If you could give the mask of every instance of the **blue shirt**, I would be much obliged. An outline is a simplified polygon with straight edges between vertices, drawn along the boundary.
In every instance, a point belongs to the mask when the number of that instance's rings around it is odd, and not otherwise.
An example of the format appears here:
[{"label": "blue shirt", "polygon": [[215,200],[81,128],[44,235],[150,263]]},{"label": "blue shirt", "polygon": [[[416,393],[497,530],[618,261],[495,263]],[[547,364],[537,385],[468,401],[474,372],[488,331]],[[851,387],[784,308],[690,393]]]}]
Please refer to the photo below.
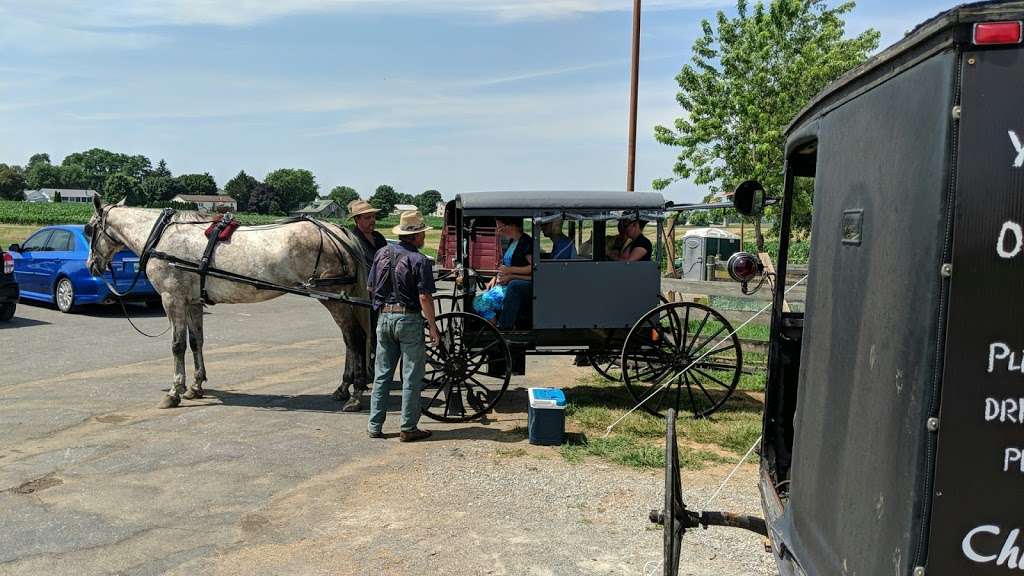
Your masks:
[{"label": "blue shirt", "polygon": [[[371,293],[373,308],[377,311],[386,304],[401,304],[411,311],[420,311],[419,294],[433,294],[435,290],[431,261],[415,247],[404,242],[378,249],[369,272],[368,288]],[[395,255],[396,269],[394,276],[397,283],[397,291],[392,288],[391,255],[393,251]]]},{"label": "blue shirt", "polygon": [[567,236],[560,236],[553,244],[552,250],[550,258],[557,260],[568,260],[575,259],[577,255],[573,242]]}]

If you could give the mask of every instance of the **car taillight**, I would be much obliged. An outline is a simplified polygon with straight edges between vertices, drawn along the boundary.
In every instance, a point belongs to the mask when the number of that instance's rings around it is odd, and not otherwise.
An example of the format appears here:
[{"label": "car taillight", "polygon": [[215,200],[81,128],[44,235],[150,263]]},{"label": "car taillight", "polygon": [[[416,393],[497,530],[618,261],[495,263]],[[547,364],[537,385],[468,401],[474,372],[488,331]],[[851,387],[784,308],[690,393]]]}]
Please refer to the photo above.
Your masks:
[{"label": "car taillight", "polygon": [[978,23],[974,25],[973,38],[974,45],[1008,45],[1021,43],[1022,39],[1022,25],[1021,21],[1009,21],[1005,22],[992,22]]},{"label": "car taillight", "polygon": [[13,273],[14,267],[14,261],[12,255],[4,251],[3,256],[3,270],[4,274],[9,274]]}]

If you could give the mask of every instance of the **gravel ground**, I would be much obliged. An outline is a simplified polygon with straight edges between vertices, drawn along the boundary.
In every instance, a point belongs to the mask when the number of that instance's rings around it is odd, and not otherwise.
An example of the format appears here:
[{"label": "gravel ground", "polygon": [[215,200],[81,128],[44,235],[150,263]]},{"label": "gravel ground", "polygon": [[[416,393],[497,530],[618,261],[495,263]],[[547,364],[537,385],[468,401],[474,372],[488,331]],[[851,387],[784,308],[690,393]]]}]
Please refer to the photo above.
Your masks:
[{"label": "gravel ground", "polygon": [[[340,371],[340,337],[322,308],[306,300],[285,298],[258,306],[217,306],[207,317],[207,359],[211,377],[209,397],[174,410],[155,410],[170,375],[167,341],[137,338],[111,310],[66,316],[45,307],[21,306],[18,319],[0,333],[0,347],[21,343],[0,376],[0,550],[0,574],[179,574],[302,574],[488,574],[501,575],[650,574],[659,572],[662,532],[647,521],[648,512],[663,502],[661,471],[640,471],[592,459],[576,464],[566,463],[555,448],[530,446],[514,429],[525,425],[523,392],[511,393],[492,420],[464,425],[423,424],[436,432],[432,441],[414,444],[365,437],[366,414],[342,414],[329,396]],[[761,575],[775,573],[759,537],[735,529],[693,530],[685,540],[681,573],[697,575]],[[563,357],[530,359],[529,376],[514,379],[514,387],[565,384],[582,372]],[[745,466],[714,507],[759,514],[755,466]],[[683,474],[687,503],[698,506],[728,473],[729,465]],[[162,318],[143,317],[146,328],[162,328]],[[397,415],[392,413],[385,430],[395,431]]]}]

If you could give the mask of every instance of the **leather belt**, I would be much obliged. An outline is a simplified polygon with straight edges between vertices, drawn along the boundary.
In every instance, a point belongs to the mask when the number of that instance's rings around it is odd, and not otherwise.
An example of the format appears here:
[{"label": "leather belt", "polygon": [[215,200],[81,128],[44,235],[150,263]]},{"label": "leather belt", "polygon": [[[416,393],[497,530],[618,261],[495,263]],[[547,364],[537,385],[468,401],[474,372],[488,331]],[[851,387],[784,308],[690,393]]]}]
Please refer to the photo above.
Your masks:
[{"label": "leather belt", "polygon": [[414,314],[420,312],[417,310],[413,310],[401,304],[385,304],[380,310],[381,313],[389,313],[410,314]]}]

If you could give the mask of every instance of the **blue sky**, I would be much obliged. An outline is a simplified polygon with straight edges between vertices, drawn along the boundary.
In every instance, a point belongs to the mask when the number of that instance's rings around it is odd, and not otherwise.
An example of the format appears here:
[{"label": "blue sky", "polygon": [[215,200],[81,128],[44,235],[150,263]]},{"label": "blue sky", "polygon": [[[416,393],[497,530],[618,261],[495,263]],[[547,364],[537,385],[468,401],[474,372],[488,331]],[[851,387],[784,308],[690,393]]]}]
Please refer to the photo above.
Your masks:
[{"label": "blue sky", "polygon": [[[137,2],[50,0],[0,3],[0,162],[24,164],[33,152],[48,152],[56,163],[69,153],[95,147],[165,159],[173,173],[210,171],[221,186],[242,168],[259,178],[277,167],[306,168],[314,172],[324,195],[335,185],[351,185],[367,198],[381,182],[413,194],[436,187],[448,198],[459,191],[534,189],[624,189],[625,181],[631,0],[214,0],[141,0]],[[734,0],[644,0],[636,187],[647,188],[653,178],[669,175],[677,151],[654,142],[653,125],[670,123],[678,114],[674,76],[687,59],[701,19],[734,7]],[[955,3],[935,0],[861,0],[848,22],[851,33],[873,26],[883,33],[882,47],[896,41],[906,29]],[[698,187],[682,181],[665,192],[672,200],[695,200],[704,194]]]}]

